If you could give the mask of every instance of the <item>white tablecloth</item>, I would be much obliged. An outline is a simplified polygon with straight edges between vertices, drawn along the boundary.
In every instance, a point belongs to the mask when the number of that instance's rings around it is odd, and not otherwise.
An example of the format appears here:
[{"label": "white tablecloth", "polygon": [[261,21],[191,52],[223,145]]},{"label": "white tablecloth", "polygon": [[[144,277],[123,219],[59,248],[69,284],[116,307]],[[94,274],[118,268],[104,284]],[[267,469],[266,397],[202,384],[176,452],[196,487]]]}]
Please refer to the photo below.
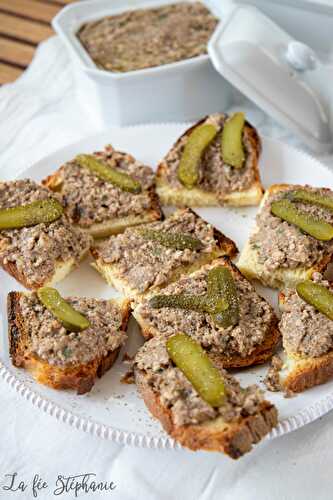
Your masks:
[{"label": "white tablecloth", "polygon": [[[78,498],[113,498],[121,500],[188,500],[253,500],[331,499],[333,483],[332,465],[333,461],[333,413],[296,432],[276,440],[262,443],[257,449],[237,462],[215,453],[179,451],[162,451],[128,448],[95,438],[67,426],[44,414],[20,397],[2,381],[0,387],[0,498],[32,499],[31,480],[38,473],[49,485],[37,496],[43,500],[55,497],[53,493],[58,475],[70,476],[85,473],[94,473],[98,481],[113,481],[116,487],[112,492],[78,494]],[[76,105],[72,77],[66,54],[58,38],[52,38],[39,47],[35,60],[26,73],[14,84],[0,88],[0,168],[3,163],[12,168],[13,174],[47,154],[94,131],[89,120]],[[249,119],[263,132],[297,144],[289,134],[266,119],[263,114],[248,106]],[[16,473],[19,481],[27,483],[26,491],[9,492],[1,488],[9,482],[5,475]],[[60,498],[75,498],[74,492],[63,493]],[[331,163],[330,158],[324,158],[327,163]]]}]

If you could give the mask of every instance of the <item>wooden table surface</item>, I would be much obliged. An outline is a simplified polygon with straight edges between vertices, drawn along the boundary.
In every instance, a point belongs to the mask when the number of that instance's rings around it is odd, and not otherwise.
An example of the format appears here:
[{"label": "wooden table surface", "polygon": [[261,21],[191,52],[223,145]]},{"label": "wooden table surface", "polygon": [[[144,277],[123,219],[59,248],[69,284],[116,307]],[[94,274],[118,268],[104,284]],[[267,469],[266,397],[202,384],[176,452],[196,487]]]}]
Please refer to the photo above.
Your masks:
[{"label": "wooden table surface", "polygon": [[52,35],[53,31],[50,24],[52,19],[64,5],[72,2],[75,0],[0,0],[0,85],[6,83],[14,81],[24,70],[32,60],[35,49],[38,43]]}]

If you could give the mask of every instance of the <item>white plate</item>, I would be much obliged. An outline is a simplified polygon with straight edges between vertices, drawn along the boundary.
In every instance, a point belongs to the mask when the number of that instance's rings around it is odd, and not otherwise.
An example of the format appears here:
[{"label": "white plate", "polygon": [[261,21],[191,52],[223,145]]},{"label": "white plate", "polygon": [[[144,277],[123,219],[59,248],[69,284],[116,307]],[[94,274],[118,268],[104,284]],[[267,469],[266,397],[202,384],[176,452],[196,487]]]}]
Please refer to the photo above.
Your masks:
[{"label": "white plate", "polygon": [[[127,368],[121,363],[122,353],[115,365],[94,387],[88,395],[78,396],[70,392],[55,391],[35,383],[26,372],[12,367],[8,354],[6,307],[6,296],[9,291],[23,289],[11,278],[0,270],[1,295],[0,299],[1,353],[0,376],[23,396],[44,411],[69,424],[85,431],[120,443],[161,448],[179,446],[164,433],[157,421],[151,419],[134,386],[123,385],[118,381]],[[20,177],[30,177],[38,181],[51,173],[64,162],[70,159],[80,152],[89,152],[100,149],[109,142],[118,149],[128,151],[147,164],[155,165],[187,126],[177,125],[140,126],[120,129],[115,128],[67,147],[43,159],[22,173]],[[279,142],[264,138],[260,167],[265,187],[275,183],[300,183],[333,188],[333,173],[314,159]],[[278,406],[280,418],[279,426],[270,433],[269,439],[296,429],[316,419],[333,408],[333,381],[286,400],[279,394],[267,393],[267,397]],[[256,209],[229,209],[220,207],[197,210],[202,216],[236,241],[239,248],[243,246],[254,220]],[[117,295],[89,265],[88,260],[57,287],[62,293],[96,297],[109,297]],[[245,385],[256,382],[260,384],[267,370],[266,366],[239,371],[240,381]],[[123,350],[133,354],[142,341],[132,318],[129,328],[129,341]],[[262,288],[259,290],[276,305],[276,293]],[[0,179],[5,180],[13,178],[13,174],[3,167]]]}]

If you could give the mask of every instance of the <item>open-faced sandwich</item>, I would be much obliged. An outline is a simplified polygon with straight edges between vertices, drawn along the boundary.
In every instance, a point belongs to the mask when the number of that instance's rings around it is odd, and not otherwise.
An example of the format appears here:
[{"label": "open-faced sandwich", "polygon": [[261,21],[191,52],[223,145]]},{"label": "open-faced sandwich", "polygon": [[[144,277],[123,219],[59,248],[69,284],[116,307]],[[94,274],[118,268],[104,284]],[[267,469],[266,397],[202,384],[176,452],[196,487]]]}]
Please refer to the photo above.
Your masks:
[{"label": "open-faced sandwich", "polygon": [[333,192],[329,189],[295,185],[273,185],[266,192],[256,219],[256,225],[249,240],[241,253],[238,265],[243,274],[250,278],[256,278],[266,285],[276,288],[285,286],[293,287],[300,281],[310,278],[315,271],[323,272],[332,259],[333,253]]},{"label": "open-faced sandwich", "polygon": [[8,316],[10,353],[13,364],[17,367],[22,367],[28,370],[38,382],[56,389],[75,389],[79,395],[90,391],[96,378],[102,376],[113,364],[126,337],[127,322],[130,311],[129,303],[126,299],[122,301],[72,297],[63,299],[54,288],[44,287],[35,292],[11,292],[8,296]]},{"label": "open-faced sandwich", "polygon": [[208,116],[186,131],[178,140],[158,166],[156,181],[158,194],[163,205],[190,206],[209,206],[230,205],[235,206],[258,205],[262,197],[263,189],[261,184],[258,163],[261,147],[260,139],[256,131],[245,119],[243,113],[236,113],[230,117],[221,113]]},{"label": "open-faced sandwich", "polygon": [[105,278],[107,282],[128,297],[137,298],[148,292],[160,289],[179,278],[182,274],[191,272],[218,257],[224,255],[232,257],[238,252],[234,243],[220,232],[189,209],[179,209],[163,221],[127,229],[124,233],[111,237],[92,249],[92,254],[95,260],[94,266]]},{"label": "open-faced sandwich", "polygon": [[190,275],[181,277],[178,281],[164,288],[159,295],[148,296],[134,309],[133,314],[140,326],[144,337],[169,336],[179,331],[186,333],[200,343],[215,363],[224,368],[232,368],[243,367],[262,363],[271,358],[280,336],[277,326],[277,319],[272,308],[263,298],[259,296],[253,286],[232,263],[228,257],[221,257]]},{"label": "open-faced sandwich", "polygon": [[61,167],[58,171],[43,181],[44,185],[61,195],[66,212],[71,222],[86,230],[95,237],[104,237],[121,232],[127,227],[160,219],[162,214],[155,190],[155,177],[151,168],[141,163],[128,154],[114,150],[111,146],[107,146],[104,151],[97,152],[92,155],[81,154]]},{"label": "open-faced sandwich", "polygon": [[262,391],[255,385],[242,389],[237,380],[218,365],[214,364],[200,345],[194,339],[182,333],[168,337],[158,336],[145,343],[138,352],[134,360],[134,376],[138,389],[151,413],[159,420],[166,431],[181,444],[193,450],[222,451],[235,460],[247,452],[277,425],[277,409],[269,402],[264,400]]},{"label": "open-faced sandwich", "polygon": [[279,303],[282,314],[279,326],[282,336],[284,351],[282,355],[273,358],[271,367],[266,378],[266,384],[270,390],[281,390],[288,394],[301,391],[325,382],[333,377],[333,287],[328,281],[324,280],[320,273],[314,273],[312,280],[306,280],[298,283],[296,288],[289,288],[282,291],[279,296]]},{"label": "open-faced sandwich", "polygon": [[0,266],[27,288],[34,289],[47,285],[53,284],[63,279],[79,262],[88,252],[92,241],[90,236],[85,232],[72,226],[64,213],[64,209],[57,196],[47,189],[30,180],[20,180],[9,182],[0,182]]}]

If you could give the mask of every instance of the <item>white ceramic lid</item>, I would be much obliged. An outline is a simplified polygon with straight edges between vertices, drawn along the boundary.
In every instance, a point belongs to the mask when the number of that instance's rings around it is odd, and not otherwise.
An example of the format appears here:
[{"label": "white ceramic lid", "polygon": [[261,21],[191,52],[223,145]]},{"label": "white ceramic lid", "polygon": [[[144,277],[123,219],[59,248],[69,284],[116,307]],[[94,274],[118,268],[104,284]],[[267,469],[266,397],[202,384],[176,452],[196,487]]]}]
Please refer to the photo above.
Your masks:
[{"label": "white ceramic lid", "polygon": [[234,9],[228,18],[221,22],[209,43],[208,52],[215,67],[226,79],[277,121],[291,130],[311,149],[318,153],[329,152],[332,148],[332,132],[330,128],[327,106],[316,84],[321,65],[312,49],[295,40],[255,7],[241,6]]}]

